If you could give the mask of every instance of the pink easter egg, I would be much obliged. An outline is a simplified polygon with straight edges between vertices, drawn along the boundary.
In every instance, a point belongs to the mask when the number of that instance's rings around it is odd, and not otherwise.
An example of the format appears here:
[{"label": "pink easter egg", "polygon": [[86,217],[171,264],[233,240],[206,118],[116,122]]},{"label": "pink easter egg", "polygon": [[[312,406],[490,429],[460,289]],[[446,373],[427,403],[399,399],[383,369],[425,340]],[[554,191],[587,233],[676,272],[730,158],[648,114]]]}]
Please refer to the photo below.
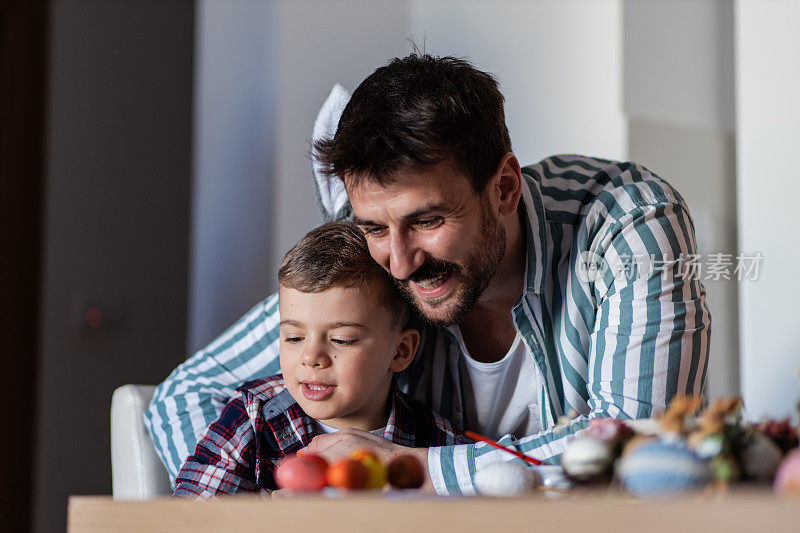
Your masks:
[{"label": "pink easter egg", "polygon": [[279,488],[284,489],[301,492],[308,492],[319,491],[326,486],[326,479],[327,463],[322,458],[308,454],[303,454],[305,455],[288,458],[281,462],[278,466],[275,473],[275,479]]},{"label": "pink easter egg", "polygon": [[774,481],[774,490],[778,493],[786,495],[800,496],[800,449],[795,449],[787,454],[778,466]]}]

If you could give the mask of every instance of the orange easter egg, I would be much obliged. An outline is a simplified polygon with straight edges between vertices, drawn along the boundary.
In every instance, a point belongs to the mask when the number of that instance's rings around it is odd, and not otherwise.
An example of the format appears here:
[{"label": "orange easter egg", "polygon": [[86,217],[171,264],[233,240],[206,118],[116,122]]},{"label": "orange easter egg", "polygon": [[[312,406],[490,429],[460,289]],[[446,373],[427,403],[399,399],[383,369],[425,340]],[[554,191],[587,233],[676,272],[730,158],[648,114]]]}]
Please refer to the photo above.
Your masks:
[{"label": "orange easter egg", "polygon": [[328,484],[333,487],[350,490],[359,490],[365,488],[369,479],[369,471],[363,464],[358,461],[351,459],[343,459],[333,463],[328,467],[326,476]]}]

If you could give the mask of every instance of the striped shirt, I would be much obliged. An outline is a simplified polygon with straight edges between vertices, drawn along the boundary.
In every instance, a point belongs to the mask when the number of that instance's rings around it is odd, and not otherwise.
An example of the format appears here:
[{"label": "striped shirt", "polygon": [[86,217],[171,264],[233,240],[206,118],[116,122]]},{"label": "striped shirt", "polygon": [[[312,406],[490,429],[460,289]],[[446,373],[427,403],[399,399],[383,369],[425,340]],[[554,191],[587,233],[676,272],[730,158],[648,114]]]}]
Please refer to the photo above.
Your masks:
[{"label": "striped shirt", "polygon": [[[284,458],[307,446],[318,432],[317,422],[304,412],[286,388],[281,374],[264,379],[247,382],[238,388],[236,396],[228,402],[219,418],[210,426],[198,444],[193,455],[185,461],[176,479],[175,495],[187,498],[208,498],[221,494],[248,492],[270,491],[278,488],[274,476],[278,463]],[[392,385],[391,390],[392,405],[387,423],[380,434],[387,440],[409,447],[429,447],[471,442],[446,420]]]},{"label": "striped shirt", "polygon": [[[598,417],[642,418],[660,414],[674,395],[703,393],[709,354],[711,320],[703,287],[696,276],[687,275],[684,260],[696,254],[693,224],[685,203],[676,190],[639,164],[571,156],[554,156],[523,169],[522,210],[526,220],[527,256],[524,293],[512,309],[513,322],[540,374],[537,394],[542,431],[533,435],[497,436],[502,443],[545,461],[557,464],[568,442],[588,426],[588,420]],[[278,372],[279,320],[276,294],[264,300],[208,346],[183,363],[158,387],[144,419],[171,477],[242,381]],[[466,370],[458,342],[448,330],[422,327],[422,342],[413,364],[397,378],[399,387],[460,427],[464,426],[470,404],[462,386]],[[480,443],[429,448],[429,473],[440,494],[474,494],[474,473],[485,464],[512,458],[509,454]],[[573,417],[569,423],[558,423],[566,415]]]}]

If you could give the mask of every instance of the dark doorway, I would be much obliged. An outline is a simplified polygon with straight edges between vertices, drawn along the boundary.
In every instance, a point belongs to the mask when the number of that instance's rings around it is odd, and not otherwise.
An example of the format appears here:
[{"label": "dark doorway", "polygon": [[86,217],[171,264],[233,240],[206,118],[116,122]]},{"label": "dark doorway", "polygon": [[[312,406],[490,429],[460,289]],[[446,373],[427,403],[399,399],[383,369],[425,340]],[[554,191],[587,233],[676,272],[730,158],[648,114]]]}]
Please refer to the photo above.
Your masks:
[{"label": "dark doorway", "polygon": [[2,394],[6,415],[1,441],[6,472],[1,495],[3,524],[6,531],[29,531],[31,527],[31,502],[33,469],[36,386],[36,362],[38,358],[38,338],[41,232],[43,211],[45,95],[48,3],[44,0],[1,0],[0,5],[0,174],[0,280],[2,289],[0,302],[0,351],[2,355]]}]

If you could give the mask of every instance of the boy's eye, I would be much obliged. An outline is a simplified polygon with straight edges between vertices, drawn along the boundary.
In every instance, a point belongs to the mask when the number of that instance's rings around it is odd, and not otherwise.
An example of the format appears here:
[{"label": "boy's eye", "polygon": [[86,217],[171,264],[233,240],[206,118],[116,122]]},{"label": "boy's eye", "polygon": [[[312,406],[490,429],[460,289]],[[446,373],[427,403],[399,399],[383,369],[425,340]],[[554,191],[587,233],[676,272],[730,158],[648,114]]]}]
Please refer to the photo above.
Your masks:
[{"label": "boy's eye", "polygon": [[332,338],[331,341],[335,344],[341,346],[349,346],[355,344],[357,341],[357,339],[344,339]]},{"label": "boy's eye", "polygon": [[285,339],[285,342],[295,344],[293,343],[297,343],[303,340],[303,338],[298,336],[294,336],[290,337],[286,337]]}]

